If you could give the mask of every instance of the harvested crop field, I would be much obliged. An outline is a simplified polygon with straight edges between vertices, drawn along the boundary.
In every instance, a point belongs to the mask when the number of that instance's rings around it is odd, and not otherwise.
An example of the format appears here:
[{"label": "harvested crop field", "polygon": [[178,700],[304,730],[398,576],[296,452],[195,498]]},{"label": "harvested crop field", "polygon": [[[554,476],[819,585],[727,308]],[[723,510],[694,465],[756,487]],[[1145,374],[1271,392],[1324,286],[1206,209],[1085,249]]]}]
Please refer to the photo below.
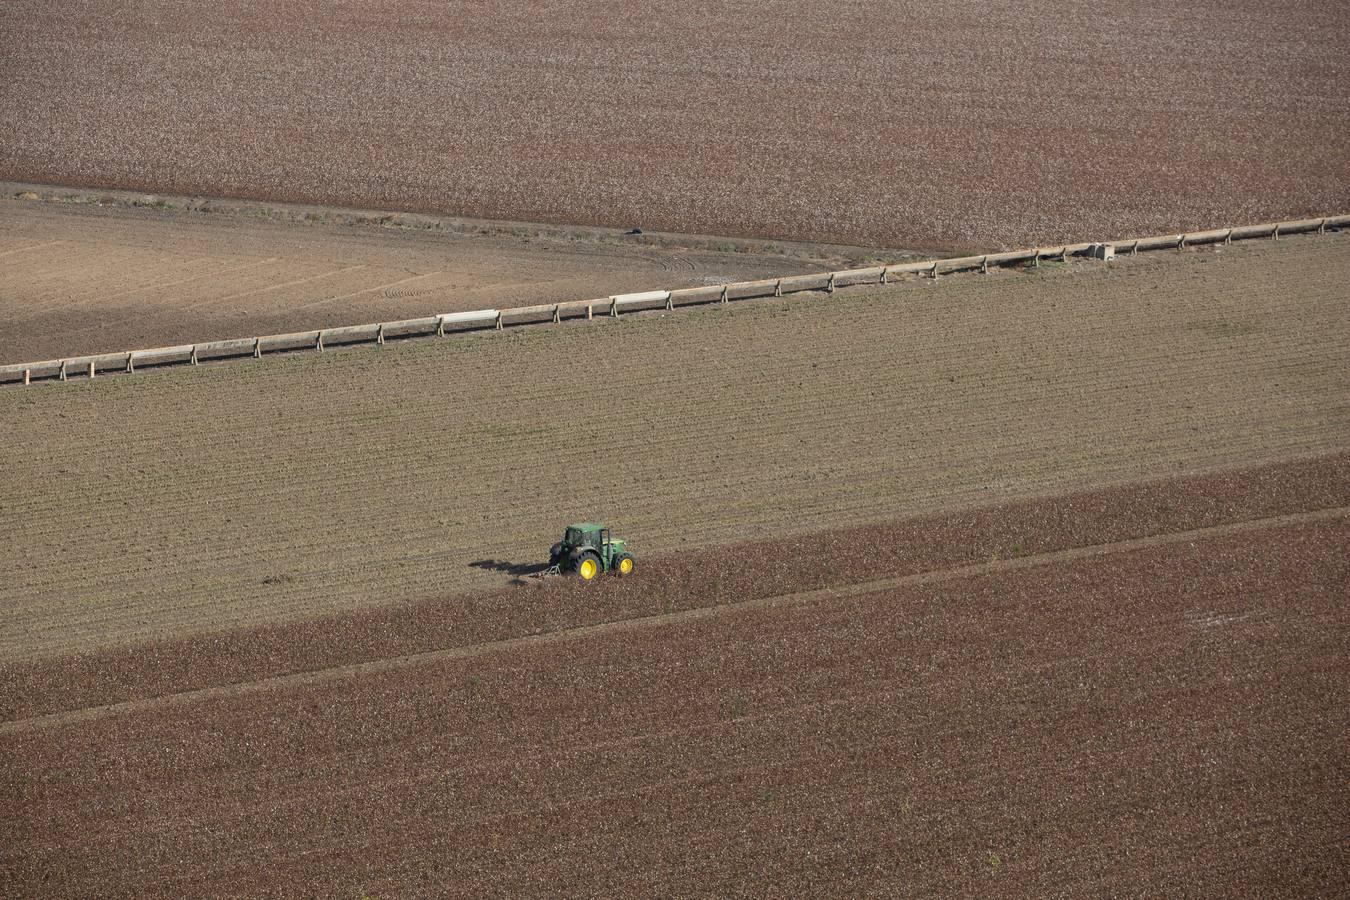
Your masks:
[{"label": "harvested crop field", "polygon": [[[838,567],[827,580],[841,590],[722,605],[706,614],[655,611],[630,623],[399,661],[398,665],[227,689],[170,704],[158,699],[0,732],[0,777],[13,800],[0,843],[0,874],[23,893],[79,895],[126,888],[153,895],[273,892],[343,896],[454,892],[505,895],[562,890],[570,894],[804,892],[913,894],[1334,893],[1350,874],[1342,827],[1350,780],[1343,742],[1350,720],[1340,694],[1350,672],[1343,600],[1350,546],[1346,509],[1251,519],[1281,508],[1308,508],[1310,482],[1344,500],[1343,459],[1327,468],[1271,468],[1239,477],[1201,479],[969,515],[949,537],[971,553],[995,530],[1039,520],[1070,536],[1076,554],[1047,553],[1041,543],[971,570],[946,563],[890,586],[845,590],[853,573]],[[1084,546],[1109,534],[1112,505],[1131,523],[1162,529],[1141,542]],[[607,581],[582,594],[564,586],[557,595],[602,605],[629,586]],[[906,558],[904,523],[874,534],[884,555]],[[698,603],[697,592],[668,583],[665,600],[680,611]],[[791,540],[751,562],[793,556]]]},{"label": "harvested crop field", "polygon": [[1093,239],[1342,212],[1350,205],[1350,93],[1350,21],[1340,0],[1206,0],[1183,4],[1065,2],[1049,13],[1033,2],[757,2],[733,4],[429,3],[374,4],[349,0],[278,4],[256,0],[65,4],[16,0],[0,6],[0,179],[440,212],[496,218],[912,247],[1019,245]]},{"label": "harvested crop field", "polygon": [[12,661],[497,587],[542,556],[564,522],[586,516],[610,522],[644,554],[663,554],[1148,478],[1338,452],[1350,446],[1350,345],[1343,290],[1350,268],[1345,236],[1327,235],[1092,265],[911,282],[888,290],[606,321],[0,392],[7,477],[0,484],[0,509],[17,537],[0,544],[0,660]]},{"label": "harvested crop field", "polygon": [[0,363],[183,344],[422,316],[457,311],[582,299],[622,292],[757,279],[829,268],[839,257],[776,245],[772,254],[645,243],[649,238],[573,232],[574,240],[544,230],[491,222],[496,234],[447,233],[439,221],[403,216],[409,227],[322,223],[353,218],[345,211],[282,209],[173,198],[135,201],[192,205],[182,209],[136,208],[121,194],[100,205],[95,194],[75,195],[76,203],[21,200],[0,196]]}]

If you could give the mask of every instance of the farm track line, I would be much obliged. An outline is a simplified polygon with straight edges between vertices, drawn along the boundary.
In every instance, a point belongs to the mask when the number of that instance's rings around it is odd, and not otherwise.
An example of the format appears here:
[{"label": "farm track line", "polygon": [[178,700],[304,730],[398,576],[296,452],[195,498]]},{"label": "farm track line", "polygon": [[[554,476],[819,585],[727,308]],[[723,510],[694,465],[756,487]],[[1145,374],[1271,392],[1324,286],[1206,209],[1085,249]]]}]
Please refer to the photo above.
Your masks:
[{"label": "farm track line", "polygon": [[[89,272],[87,276],[53,284],[45,293],[34,292],[24,297],[25,304],[35,309],[63,314],[90,313],[99,317],[102,307],[111,301],[137,295],[134,304],[146,295],[158,291],[165,291],[206,278],[221,276],[248,277],[247,272],[276,263],[277,259],[263,259],[242,263],[235,262],[218,268],[187,274],[184,264],[176,263],[166,271],[158,272],[156,277],[169,279],[168,283],[146,286],[132,284],[134,274],[119,282],[117,291],[106,293],[109,281],[106,270],[120,264],[120,260],[105,264],[87,263]],[[62,333],[72,335],[109,326],[128,317],[122,316],[115,319],[99,318],[75,328],[61,328]],[[220,266],[221,260],[205,260],[205,264]],[[126,264],[131,265],[141,261],[132,256]],[[204,290],[198,286],[193,292]]]},{"label": "farm track line", "polygon": [[[222,267],[160,284],[140,285],[121,290],[111,295],[101,294],[97,287],[101,273],[97,271],[91,273],[93,288],[74,298],[75,303],[69,303],[56,292],[36,298],[40,302],[47,302],[63,311],[67,309],[96,310],[107,300],[118,299],[131,295],[137,295],[136,305],[145,308],[147,299],[157,293],[195,281],[221,275],[232,275],[232,279],[242,281],[256,277],[267,278],[269,273],[256,271],[286,264],[282,257],[269,256],[262,258],[254,258],[247,261],[232,260]],[[214,302],[221,298],[210,296],[213,290],[220,290],[214,285],[209,284],[196,287],[192,293],[199,303],[204,299]],[[126,315],[115,319],[101,320],[90,324],[93,329],[126,320]],[[213,260],[218,264],[224,260]]]},{"label": "farm track line", "polygon": [[[278,258],[273,257],[265,259],[210,270],[167,282],[158,282],[139,286],[110,294],[99,294],[95,290],[85,299],[77,298],[75,303],[63,304],[63,308],[86,308],[97,303],[139,293],[162,290],[183,285],[202,278],[212,277],[254,269],[277,262]],[[104,323],[88,326],[92,328],[103,327]],[[213,261],[208,257],[201,260],[207,262]]]},{"label": "farm track line", "polygon": [[[306,277],[229,295],[212,300],[211,302],[226,302],[299,285],[306,284],[366,268],[362,263],[357,265],[330,270]],[[190,304],[188,308],[194,308],[197,304]]]},{"label": "farm track line", "polygon": [[317,306],[349,299],[376,291],[386,290],[443,273],[438,270],[421,274],[416,274],[394,281],[380,284],[357,291],[291,306],[292,311],[311,308]]},{"label": "farm track line", "polygon": [[15,248],[8,250],[0,250],[0,258],[51,247],[64,242],[59,240],[45,242],[23,247]]},{"label": "farm track line", "polygon": [[436,661],[470,658],[520,648],[588,638],[597,635],[644,630],[696,620],[732,616],[748,611],[842,599],[914,586],[984,576],[1169,545],[1308,523],[1350,517],[1350,506],[1247,520],[1190,530],[969,565],[755,599],[747,601],[608,622],[552,632],[414,654],[184,692],[0,723],[0,735],[95,720],[109,716],[326,682],[364,674],[380,673]]}]

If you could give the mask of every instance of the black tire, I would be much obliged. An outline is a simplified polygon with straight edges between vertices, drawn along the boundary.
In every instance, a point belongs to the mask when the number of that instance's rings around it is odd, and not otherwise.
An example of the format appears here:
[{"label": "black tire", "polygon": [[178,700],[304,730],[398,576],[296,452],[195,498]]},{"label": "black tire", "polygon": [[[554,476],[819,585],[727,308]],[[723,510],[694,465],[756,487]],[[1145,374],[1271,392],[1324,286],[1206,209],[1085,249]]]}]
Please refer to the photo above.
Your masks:
[{"label": "black tire", "polygon": [[631,553],[624,552],[614,558],[613,563],[612,572],[616,575],[620,577],[632,574],[635,569],[635,559]]},{"label": "black tire", "polygon": [[560,564],[562,561],[562,544],[560,542],[554,544],[550,550],[549,565],[551,566]]},{"label": "black tire", "polygon": [[594,581],[603,570],[600,558],[595,552],[587,550],[579,553],[573,558],[570,574],[574,575],[584,582],[588,583]]}]

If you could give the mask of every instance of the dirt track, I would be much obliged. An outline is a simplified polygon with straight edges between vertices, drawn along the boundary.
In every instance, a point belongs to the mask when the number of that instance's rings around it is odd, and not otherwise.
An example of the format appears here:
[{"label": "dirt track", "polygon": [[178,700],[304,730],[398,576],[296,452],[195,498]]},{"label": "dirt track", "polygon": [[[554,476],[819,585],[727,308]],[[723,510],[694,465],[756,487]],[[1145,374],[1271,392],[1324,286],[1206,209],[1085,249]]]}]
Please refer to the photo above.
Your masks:
[{"label": "dirt track", "polygon": [[[0,873],[26,892],[73,895],[133,886],[141,893],[409,894],[455,891],[518,895],[548,888],[578,894],[766,891],[925,894],[1334,893],[1349,874],[1342,824],[1350,773],[1345,755],[1347,651],[1342,600],[1350,535],[1343,517],[1135,547],[1054,564],[1011,566],[879,592],[591,635],[342,679],[207,700],[1,736],[0,775],[14,803],[0,843]],[[1078,504],[1067,502],[1063,525],[1073,532]],[[1120,492],[1124,510],[1152,502]]]},{"label": "dirt track", "polygon": [[0,7],[0,178],[217,196],[241,196],[510,219],[807,239],[887,246],[1014,245],[1095,239],[1342,212],[1350,205],[1350,93],[1350,23],[1341,0],[1199,0],[1182,4],[1064,0],[1049,14],[1033,0],[863,3],[781,0],[728,4],[471,3],[231,0],[164,2],[10,0]]},{"label": "dirt track", "polygon": [[563,522],[582,516],[610,521],[650,555],[1151,477],[1340,451],[1350,443],[1350,348],[1342,287],[1350,273],[1344,238],[1331,236],[1123,262],[1116,266],[919,282],[871,296],[787,300],[716,310],[399,346],[0,393],[8,476],[0,485],[0,505],[18,537],[0,544],[0,659],[15,660],[88,647],[432,597],[503,583],[513,565],[536,562]]},{"label": "dirt track", "polygon": [[[564,240],[557,237],[489,236],[364,226],[284,223],[255,218],[216,201],[222,212],[171,211],[29,201],[0,196],[0,364],[425,316],[446,312],[600,297],[619,292],[746,280],[831,268],[826,258],[781,252],[762,254],[643,245],[638,238]],[[316,210],[308,215],[330,219],[343,217],[342,211]]]}]

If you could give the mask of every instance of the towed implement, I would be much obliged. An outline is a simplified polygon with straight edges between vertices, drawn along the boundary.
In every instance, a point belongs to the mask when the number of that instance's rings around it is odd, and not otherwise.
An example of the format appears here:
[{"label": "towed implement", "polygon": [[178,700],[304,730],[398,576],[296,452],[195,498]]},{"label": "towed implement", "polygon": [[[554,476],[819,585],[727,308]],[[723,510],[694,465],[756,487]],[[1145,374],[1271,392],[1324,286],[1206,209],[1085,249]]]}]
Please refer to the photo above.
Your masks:
[{"label": "towed implement", "polygon": [[627,542],[613,537],[609,528],[595,523],[576,523],[566,527],[563,538],[551,548],[549,566],[541,575],[571,574],[586,582],[590,582],[603,572],[624,576],[631,574],[635,567],[635,558],[627,548]]}]

